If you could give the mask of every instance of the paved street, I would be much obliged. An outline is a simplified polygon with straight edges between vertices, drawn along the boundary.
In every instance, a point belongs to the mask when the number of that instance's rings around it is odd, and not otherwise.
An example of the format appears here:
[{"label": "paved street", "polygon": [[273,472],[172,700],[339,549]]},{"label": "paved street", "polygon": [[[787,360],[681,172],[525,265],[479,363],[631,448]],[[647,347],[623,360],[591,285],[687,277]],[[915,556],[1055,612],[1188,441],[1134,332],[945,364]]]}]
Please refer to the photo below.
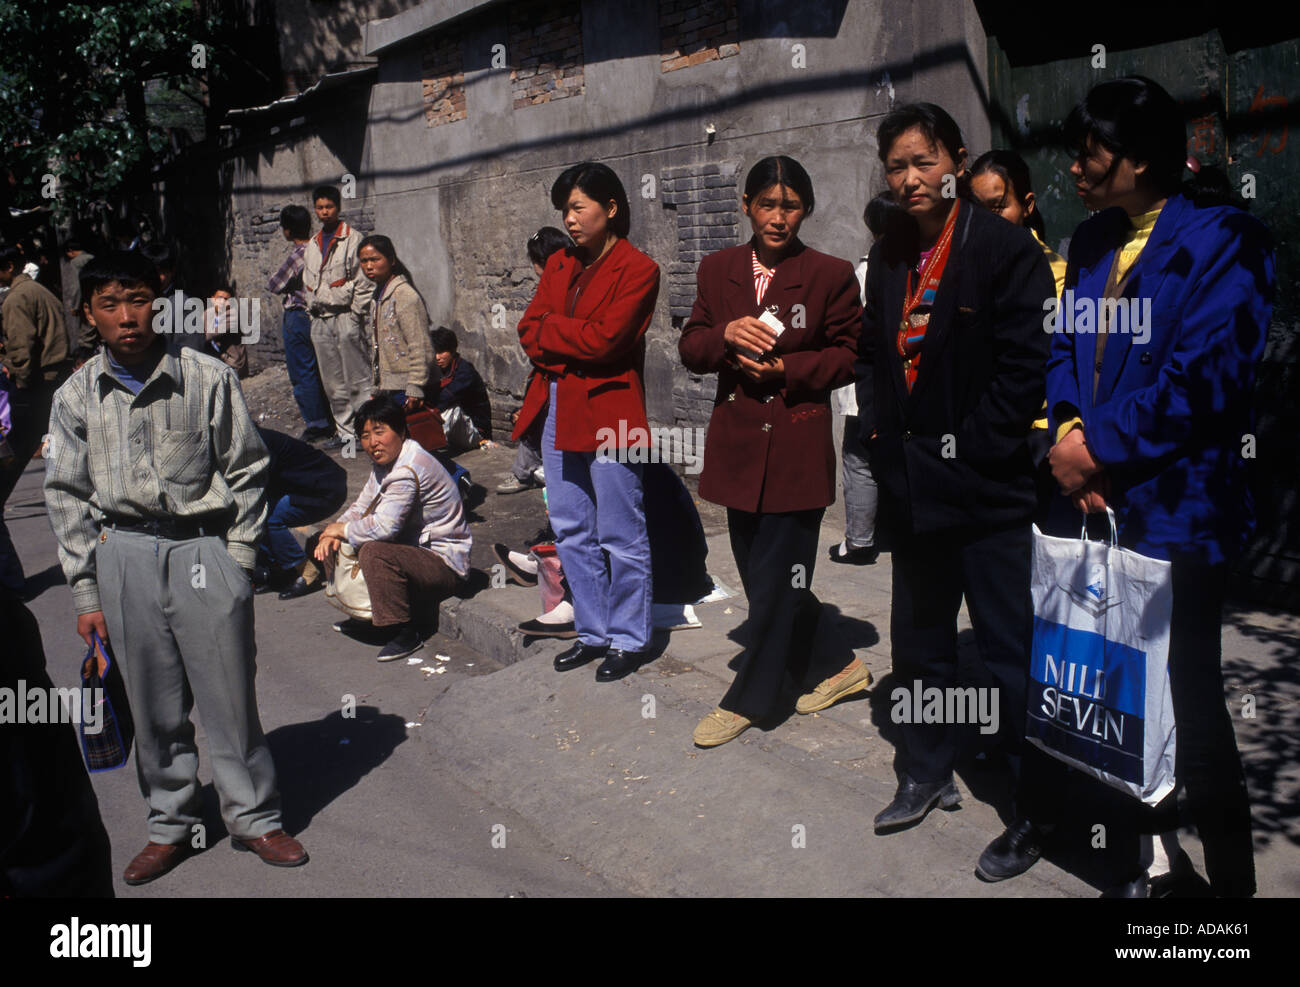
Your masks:
[{"label": "paved street", "polygon": [[[624,681],[600,686],[589,668],[561,675],[550,666],[560,642],[522,642],[512,625],[539,612],[536,589],[492,589],[481,576],[473,598],[444,603],[440,629],[413,663],[376,664],[376,647],[332,632],[335,612],[320,594],[292,603],[257,597],[259,706],[282,779],[286,826],[300,835],[313,857],[304,869],[277,871],[229,849],[210,784],[205,789],[208,850],[151,886],[117,889],[129,896],[604,895],[1092,896],[1086,854],[1047,859],[1019,880],[989,886],[973,877],[973,863],[1009,810],[1005,774],[991,757],[959,765],[962,806],[887,839],[872,835],[870,819],[893,795],[888,628],[889,556],[869,568],[834,566],[823,555],[842,530],[842,507],[828,513],[813,587],[828,607],[818,638],[818,659],[838,668],[852,651],[868,663],[879,684],[872,693],[810,717],[792,716],[710,752],[693,747],[690,730],[726,690],[745,612],[743,597],[698,606],[703,628],[658,635],[659,658]],[[1300,617],[1234,610],[1224,634],[1225,670],[1254,803],[1260,894],[1300,895],[1300,705]],[[71,685],[81,653],[40,490],[43,463],[36,460],[11,498],[5,515],[29,574],[43,589],[34,601],[56,685]],[[540,528],[541,496],[535,491],[504,498],[490,492],[474,506],[475,567],[490,569],[492,541],[522,545]],[[145,841],[145,807],[131,768],[93,777],[118,871]],[[720,511],[701,503],[710,545],[710,570],[726,587],[739,587]],[[489,492],[506,473],[513,450],[502,448],[460,457]],[[1240,716],[1244,694],[1254,696],[1256,717]],[[348,464],[357,489],[366,466],[363,459]],[[1200,869],[1199,843],[1186,835],[1182,841]],[[348,695],[356,697],[357,717],[340,715]]]}]

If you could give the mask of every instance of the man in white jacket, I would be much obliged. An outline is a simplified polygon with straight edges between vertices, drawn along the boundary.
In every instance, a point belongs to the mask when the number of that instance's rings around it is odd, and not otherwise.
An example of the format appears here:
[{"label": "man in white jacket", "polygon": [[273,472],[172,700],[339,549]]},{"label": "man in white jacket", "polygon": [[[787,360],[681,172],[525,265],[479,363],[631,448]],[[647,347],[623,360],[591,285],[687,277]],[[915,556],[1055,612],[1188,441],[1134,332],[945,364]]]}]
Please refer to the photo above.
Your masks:
[{"label": "man in white jacket", "polygon": [[314,208],[323,228],[308,241],[304,257],[303,283],[311,318],[311,335],[322,382],[337,429],[336,434],[324,447],[336,448],[353,435],[352,424],[357,408],[369,398],[371,389],[371,366],[369,346],[363,329],[374,286],[363,274],[357,256],[362,236],[339,217],[341,199],[338,187],[320,186],[313,191]]}]

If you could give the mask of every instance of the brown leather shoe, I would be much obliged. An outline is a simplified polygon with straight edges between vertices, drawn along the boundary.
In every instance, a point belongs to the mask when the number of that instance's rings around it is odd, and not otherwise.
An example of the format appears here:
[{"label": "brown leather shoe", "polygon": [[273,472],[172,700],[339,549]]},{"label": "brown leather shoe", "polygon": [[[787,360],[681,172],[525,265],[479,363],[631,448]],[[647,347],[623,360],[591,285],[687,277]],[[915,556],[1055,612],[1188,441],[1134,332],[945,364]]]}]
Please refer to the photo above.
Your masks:
[{"label": "brown leather shoe", "polygon": [[305,864],[309,858],[307,853],[300,843],[280,828],[256,839],[246,840],[231,836],[232,847],[237,850],[254,852],[266,863],[274,866],[291,867]]},{"label": "brown leather shoe", "polygon": [[143,850],[135,856],[123,873],[125,883],[132,886],[146,884],[164,875],[180,863],[188,854],[190,848],[187,844],[167,845],[149,842]]}]

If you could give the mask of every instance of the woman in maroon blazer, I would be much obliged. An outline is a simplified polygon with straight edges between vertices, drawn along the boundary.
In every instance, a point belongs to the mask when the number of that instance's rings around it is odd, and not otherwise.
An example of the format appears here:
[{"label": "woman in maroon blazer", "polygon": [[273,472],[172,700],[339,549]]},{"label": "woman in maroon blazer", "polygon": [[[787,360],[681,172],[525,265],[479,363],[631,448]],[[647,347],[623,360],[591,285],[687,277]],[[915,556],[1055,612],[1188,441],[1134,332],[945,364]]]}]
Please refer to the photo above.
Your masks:
[{"label": "woman in maroon blazer", "polygon": [[565,170],[552,187],[551,197],[575,246],[550,255],[537,290],[517,328],[522,345],[537,371],[532,377],[512,436],[519,440],[539,418],[544,420],[542,447],[550,517],[563,567],[572,592],[577,643],[554,660],[557,670],[573,669],[603,656],[596,679],[609,682],[631,673],[644,661],[652,630],[650,554],[643,507],[641,463],[627,463],[626,445],[649,446],[643,382],[644,340],[659,292],[659,266],[627,242],[629,211],[624,187],[611,169],[599,163],[584,163]]},{"label": "woman in maroon blazer", "polygon": [[[718,386],[698,492],[704,498],[727,507],[732,546],[749,604],[750,643],[735,681],[719,705],[696,727],[694,742],[705,747],[723,744],[775,710],[786,672],[804,675],[821,607],[810,588],[822,515],[835,496],[835,457],[828,392],[851,380],[861,313],[858,286],[851,264],[807,248],[797,237],[799,226],[815,205],[811,180],[799,162],[781,155],[760,160],[748,173],[742,203],[754,231],[749,243],[715,253],[702,262],[697,275],[698,297],[678,344],[683,363],[694,373],[718,372]],[[866,689],[872,678],[857,658],[846,668],[800,698],[797,708],[802,714],[826,707],[844,696]]]}]

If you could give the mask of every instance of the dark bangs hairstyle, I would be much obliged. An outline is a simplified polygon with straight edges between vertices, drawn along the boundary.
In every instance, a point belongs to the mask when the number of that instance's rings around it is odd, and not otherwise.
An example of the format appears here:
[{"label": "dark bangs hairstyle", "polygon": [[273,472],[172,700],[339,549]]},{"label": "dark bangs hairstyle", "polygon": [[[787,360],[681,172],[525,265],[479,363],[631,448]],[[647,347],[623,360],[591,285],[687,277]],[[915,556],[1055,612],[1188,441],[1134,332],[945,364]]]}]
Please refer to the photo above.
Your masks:
[{"label": "dark bangs hairstyle", "polygon": [[1181,111],[1171,95],[1151,79],[1141,76],[1129,76],[1102,83],[1091,89],[1069,114],[1063,128],[1062,143],[1075,160],[1086,157],[1091,141],[1115,154],[1112,172],[1122,158],[1148,163],[1145,179],[1163,196],[1178,192],[1186,159],[1186,135]]},{"label": "dark bangs hairstyle", "polygon": [[[878,158],[884,163],[893,144],[904,132],[917,127],[932,144],[940,145],[956,163],[958,151],[966,146],[958,124],[944,109],[936,104],[925,102],[917,102],[904,105],[890,112],[882,121],[877,130]],[[965,181],[965,177],[959,183],[959,188],[964,188]]]},{"label": "dark bangs hairstyle", "polygon": [[341,207],[341,195],[340,191],[337,187],[330,185],[320,185],[313,189],[312,194],[313,206],[317,200],[324,199],[330,200],[336,206]]},{"label": "dark bangs hairstyle", "polygon": [[146,287],[157,297],[161,292],[158,273],[153,263],[140,252],[115,251],[96,256],[81,271],[79,282],[83,303],[89,304],[96,292],[114,282],[125,288]]},{"label": "dark bangs hairstyle", "polygon": [[[968,171],[969,178],[973,179],[982,174],[991,173],[1001,177],[1007,194],[1013,195],[1024,209],[1027,196],[1033,193],[1031,176],[1028,165],[1018,153],[1003,148],[989,151],[978,157]],[[1035,200],[1033,211],[1026,214],[1024,225],[1033,230],[1045,243],[1046,237],[1045,223]]]},{"label": "dark bangs hairstyle", "polygon": [[358,257],[362,249],[373,248],[383,256],[390,264],[393,274],[401,275],[410,283],[412,279],[409,270],[397,257],[394,244],[389,237],[379,234],[372,234],[363,238],[358,247]]},{"label": "dark bangs hairstyle", "polygon": [[576,188],[606,209],[611,201],[616,204],[617,209],[609,224],[611,230],[620,237],[626,238],[630,230],[630,211],[628,199],[623,185],[613,170],[606,165],[596,162],[585,162],[570,167],[559,176],[551,188],[550,196],[553,206],[561,212],[565,211],[572,190]]},{"label": "dark bangs hairstyle", "polygon": [[405,410],[390,397],[382,396],[369,399],[358,408],[353,422],[354,432],[359,438],[366,424],[380,422],[404,437],[408,435]]},{"label": "dark bangs hairstyle", "polygon": [[804,204],[806,217],[814,212],[815,200],[811,178],[799,162],[785,155],[764,157],[751,167],[746,177],[743,194],[747,202],[751,202],[768,189],[778,185],[787,187],[796,193]]}]

